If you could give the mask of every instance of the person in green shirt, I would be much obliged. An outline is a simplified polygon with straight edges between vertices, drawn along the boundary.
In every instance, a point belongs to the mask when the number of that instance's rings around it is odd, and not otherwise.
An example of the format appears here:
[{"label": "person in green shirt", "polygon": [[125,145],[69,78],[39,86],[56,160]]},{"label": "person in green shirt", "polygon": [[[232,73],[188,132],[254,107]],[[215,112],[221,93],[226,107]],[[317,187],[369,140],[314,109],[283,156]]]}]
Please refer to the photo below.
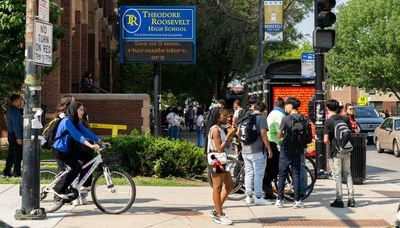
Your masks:
[{"label": "person in green shirt", "polygon": [[279,152],[281,141],[278,137],[278,133],[281,122],[284,116],[286,115],[284,109],[285,104],[284,100],[279,96],[274,103],[274,108],[269,114],[267,118],[268,131],[267,133],[270,143],[273,154],[272,158],[268,159],[267,163],[267,167],[265,171],[265,176],[263,180],[263,190],[265,194],[264,197],[266,199],[276,199],[276,196],[273,194],[271,182],[277,177],[279,170]]}]

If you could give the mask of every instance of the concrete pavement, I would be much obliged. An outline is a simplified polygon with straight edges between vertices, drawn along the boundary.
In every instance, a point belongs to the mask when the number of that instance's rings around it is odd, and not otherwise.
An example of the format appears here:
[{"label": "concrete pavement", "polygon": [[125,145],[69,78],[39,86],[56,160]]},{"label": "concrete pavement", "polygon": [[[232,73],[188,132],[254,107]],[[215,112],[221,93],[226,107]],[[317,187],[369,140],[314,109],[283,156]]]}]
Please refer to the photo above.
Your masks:
[{"label": "concrete pavement", "polygon": [[[273,206],[247,206],[244,201],[227,201],[225,205],[225,213],[235,222],[234,227],[275,227],[279,226],[292,227],[387,227],[393,224],[397,207],[400,197],[400,159],[388,153],[379,154],[370,147],[367,153],[367,180],[363,185],[355,185],[355,191],[357,207],[340,209],[328,207],[335,196],[333,180],[317,180],[315,189],[310,197],[305,203],[305,209],[292,209],[290,203],[286,201],[285,208],[280,209]],[[19,227],[23,226],[32,227],[172,227],[222,227],[213,222],[208,215],[208,210],[212,208],[211,188],[205,187],[137,187],[137,198],[131,209],[122,215],[107,215],[100,212],[91,201],[88,205],[75,207],[65,206],[58,212],[48,215],[48,219],[41,221],[15,221],[13,217],[16,208],[20,207],[20,200],[17,185],[0,185],[0,220],[12,226]]]}]

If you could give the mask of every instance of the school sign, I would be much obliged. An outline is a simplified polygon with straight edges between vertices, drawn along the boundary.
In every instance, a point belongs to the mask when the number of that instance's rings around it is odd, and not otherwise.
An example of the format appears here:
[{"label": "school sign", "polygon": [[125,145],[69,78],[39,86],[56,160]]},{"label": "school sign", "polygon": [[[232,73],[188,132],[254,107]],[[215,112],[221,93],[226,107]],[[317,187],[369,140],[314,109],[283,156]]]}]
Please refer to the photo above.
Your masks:
[{"label": "school sign", "polygon": [[172,7],[160,6],[124,6],[119,9],[120,19],[120,63],[195,63],[196,55],[196,23],[195,19],[196,13],[195,6],[176,6]]}]

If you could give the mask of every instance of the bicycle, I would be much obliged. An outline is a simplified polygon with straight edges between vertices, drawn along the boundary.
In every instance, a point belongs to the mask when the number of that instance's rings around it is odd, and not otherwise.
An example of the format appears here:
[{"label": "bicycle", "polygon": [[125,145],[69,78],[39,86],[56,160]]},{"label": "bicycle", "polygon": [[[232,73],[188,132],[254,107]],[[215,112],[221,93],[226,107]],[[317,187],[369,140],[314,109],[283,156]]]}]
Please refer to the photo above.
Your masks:
[{"label": "bicycle", "polygon": [[[136,197],[136,189],[135,184],[131,176],[124,171],[116,169],[111,170],[103,161],[101,154],[104,150],[110,147],[110,144],[102,143],[98,155],[82,167],[83,169],[89,166],[91,166],[89,170],[83,178],[75,186],[68,189],[67,193],[72,193],[68,200],[59,198],[58,196],[54,194],[53,188],[57,182],[64,178],[71,169],[69,166],[65,171],[58,174],[54,177],[55,172],[51,170],[42,170],[40,173],[41,182],[40,205],[46,212],[51,213],[57,211],[66,203],[70,203],[79,197],[79,190],[83,184],[96,169],[100,164],[102,167],[102,172],[99,172],[94,178],[90,189],[93,202],[102,212],[109,214],[120,214],[128,210],[132,205]],[[50,184],[45,183],[52,175],[54,179]]]},{"label": "bicycle", "polygon": [[[307,172],[307,188],[305,193],[306,194],[302,196],[302,200],[304,200],[308,198],[312,192],[316,181],[316,177],[317,173],[316,165],[312,157],[306,155],[305,156],[305,168]],[[292,184],[293,180],[292,175],[292,173],[289,169],[289,174],[286,180],[284,190],[284,199],[288,200],[289,201],[294,201],[294,189]],[[275,193],[277,196],[278,185],[278,181],[279,177],[274,180],[275,188]]]}]

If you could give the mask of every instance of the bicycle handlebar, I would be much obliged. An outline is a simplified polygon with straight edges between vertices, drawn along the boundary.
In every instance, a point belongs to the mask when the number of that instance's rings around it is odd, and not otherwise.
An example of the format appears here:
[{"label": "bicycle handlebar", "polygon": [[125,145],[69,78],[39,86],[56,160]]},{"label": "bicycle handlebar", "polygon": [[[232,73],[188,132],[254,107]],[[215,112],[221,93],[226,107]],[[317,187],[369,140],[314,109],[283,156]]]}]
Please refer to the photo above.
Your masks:
[{"label": "bicycle handlebar", "polygon": [[100,142],[98,145],[100,146],[100,150],[97,152],[99,153],[107,149],[111,148],[111,144],[107,142]]}]

